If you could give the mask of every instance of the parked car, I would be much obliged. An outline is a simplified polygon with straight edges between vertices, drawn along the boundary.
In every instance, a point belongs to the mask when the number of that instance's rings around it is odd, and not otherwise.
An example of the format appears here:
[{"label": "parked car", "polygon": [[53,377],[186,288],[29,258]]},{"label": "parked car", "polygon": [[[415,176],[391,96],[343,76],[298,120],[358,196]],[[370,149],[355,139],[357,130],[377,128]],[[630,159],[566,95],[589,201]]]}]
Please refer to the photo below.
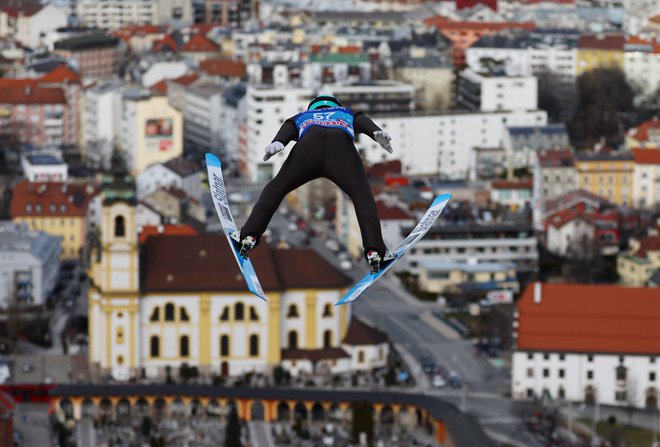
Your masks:
[{"label": "parked car", "polygon": [[325,246],[332,251],[336,253],[340,251],[341,250],[341,246],[337,240],[331,239],[327,239],[325,243]]},{"label": "parked car", "polygon": [[436,367],[436,365],[432,358],[431,358],[427,356],[423,356],[420,358],[420,362],[422,366],[423,371],[427,374],[433,373]]},{"label": "parked car", "polygon": [[26,363],[22,363],[20,367],[21,371],[21,372],[26,373],[32,372],[35,369],[33,365],[25,362]]},{"label": "parked car", "polygon": [[458,372],[452,370],[449,374],[449,385],[453,388],[457,389],[462,387],[462,381],[460,376]]},{"label": "parked car", "polygon": [[347,259],[345,259],[340,261],[339,266],[342,270],[347,271],[352,269],[353,267],[353,265],[351,261]]},{"label": "parked car", "polygon": [[438,388],[446,386],[447,384],[446,380],[442,377],[442,375],[437,374],[432,377],[432,385],[434,388]]}]

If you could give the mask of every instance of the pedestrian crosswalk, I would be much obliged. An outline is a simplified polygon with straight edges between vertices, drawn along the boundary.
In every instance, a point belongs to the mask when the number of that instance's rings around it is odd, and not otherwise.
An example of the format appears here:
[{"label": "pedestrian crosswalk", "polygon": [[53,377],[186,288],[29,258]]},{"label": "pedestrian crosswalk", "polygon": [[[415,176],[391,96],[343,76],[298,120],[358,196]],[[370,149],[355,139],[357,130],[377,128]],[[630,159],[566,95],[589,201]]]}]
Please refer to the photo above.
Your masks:
[{"label": "pedestrian crosswalk", "polygon": [[500,417],[486,418],[480,419],[480,423],[484,425],[500,425],[511,424],[513,425],[522,423],[522,421],[518,418],[510,416],[503,416],[505,417]]},{"label": "pedestrian crosswalk", "polygon": [[425,392],[428,394],[439,397],[455,397],[460,398],[464,396],[471,399],[499,399],[503,397],[496,393],[491,392],[471,391],[466,392],[462,390],[458,389],[435,389]]}]

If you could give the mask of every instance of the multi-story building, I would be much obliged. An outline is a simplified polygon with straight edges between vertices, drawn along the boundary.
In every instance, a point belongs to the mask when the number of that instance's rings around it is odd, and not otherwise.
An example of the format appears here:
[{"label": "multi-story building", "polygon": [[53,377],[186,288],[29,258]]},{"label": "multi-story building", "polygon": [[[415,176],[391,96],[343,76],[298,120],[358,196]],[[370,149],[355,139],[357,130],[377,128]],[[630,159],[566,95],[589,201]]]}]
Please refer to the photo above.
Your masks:
[{"label": "multi-story building", "polygon": [[424,51],[419,52],[411,50],[409,54],[401,56],[393,66],[393,80],[413,85],[416,91],[415,101],[417,109],[428,110],[441,110],[450,108],[452,101],[452,91],[454,80],[453,67],[437,54]]},{"label": "multi-story building", "polygon": [[634,163],[632,187],[633,187],[632,198],[632,204],[636,207],[653,209],[660,206],[660,149],[632,149],[631,153],[633,157]]},{"label": "multi-story building", "polygon": [[221,110],[223,103],[223,89],[220,85],[210,82],[199,82],[187,88],[186,93],[186,103],[184,121],[184,141],[187,151],[195,151],[200,153],[211,152],[226,155],[221,145],[221,139],[223,130],[221,119]]},{"label": "multi-story building", "polygon": [[122,114],[122,83],[117,80],[95,85],[85,91],[84,96],[82,117],[84,132],[82,151],[89,163],[94,166],[109,168],[112,155],[116,144],[119,140],[121,130]]},{"label": "multi-story building", "polygon": [[165,96],[154,96],[149,91],[139,90],[129,90],[124,92],[122,99],[123,103],[122,115],[121,146],[125,156],[128,168],[132,175],[137,175],[151,164],[163,162],[181,155],[183,150],[183,122],[182,114],[171,106]]},{"label": "multi-story building", "polygon": [[189,38],[187,42],[184,43],[179,50],[182,55],[194,61],[198,64],[203,60],[219,55],[221,49],[220,46],[202,34],[195,34]]},{"label": "multi-story building", "polygon": [[97,206],[94,202],[98,192],[96,188],[89,184],[76,183],[48,182],[33,183],[25,180],[16,184],[12,191],[12,199],[10,211],[12,220],[17,223],[25,223],[33,230],[43,231],[51,235],[62,237],[62,258],[77,258],[85,245],[91,224],[98,221]]},{"label": "multi-story building", "polygon": [[[437,225],[431,228],[423,240],[418,242],[416,246],[409,251],[405,259],[407,269],[415,274],[420,271],[419,266],[423,263],[433,262],[468,263],[499,263],[506,262],[513,263],[521,279],[526,279],[538,270],[538,258],[537,241],[532,227],[527,225],[503,223],[483,225],[474,224],[466,225]],[[402,235],[407,235],[412,228],[402,229]]]},{"label": "multi-story building", "polygon": [[115,30],[133,24],[161,24],[188,25],[192,23],[192,2],[181,0],[78,0],[75,5],[77,16],[83,24],[92,27]]},{"label": "multi-story building", "polygon": [[626,78],[638,95],[642,98],[648,98],[657,92],[660,87],[660,45],[654,41],[646,40],[634,36],[627,38],[624,47],[624,64],[623,66]]},{"label": "multi-story building", "polygon": [[644,286],[660,268],[660,236],[655,235],[643,237],[639,239],[631,239],[629,242],[629,248],[626,253],[621,253],[617,259],[617,270],[622,284],[636,286]]},{"label": "multi-story building", "polygon": [[226,88],[223,95],[220,119],[223,131],[221,136],[222,140],[221,146],[229,158],[233,160],[238,160],[241,147],[247,139],[247,128],[245,124],[247,121],[247,106],[246,93],[247,87],[243,84],[235,84]]},{"label": "multi-story building", "polygon": [[68,166],[56,153],[44,152],[39,152],[21,155],[21,164],[24,176],[31,182],[66,182],[68,179]]},{"label": "multi-story building", "polygon": [[578,42],[577,59],[577,76],[597,68],[613,68],[624,69],[624,52],[625,36],[617,34],[599,34],[595,35],[581,35]]},{"label": "multi-story building", "polygon": [[202,196],[202,182],[203,174],[195,162],[186,159],[182,157],[178,157],[167,161],[163,163],[156,163],[149,166],[137,176],[136,180],[137,194],[138,201],[160,188],[165,187],[173,187],[183,191],[189,196],[200,201]]},{"label": "multi-story building", "polygon": [[118,76],[119,72],[119,39],[99,32],[95,32],[79,36],[73,37],[56,42],[54,46],[54,53],[61,56],[74,60],[76,64],[80,74],[83,78],[104,79],[109,79]]},{"label": "multi-story building", "polygon": [[507,165],[510,175],[513,174],[513,170],[521,168],[530,170],[533,169],[537,151],[542,151],[557,150],[563,148],[568,147],[570,143],[567,130],[565,124],[556,124],[536,125],[530,126],[508,125],[504,131],[503,140],[502,144],[507,154]]},{"label": "multi-story building", "polygon": [[573,191],[577,188],[577,172],[575,168],[574,155],[572,149],[561,149],[557,150],[535,151],[533,177],[533,198],[532,202],[533,210],[533,219],[536,230],[540,230],[542,223],[545,203],[549,200]]},{"label": "multi-story building", "polygon": [[501,111],[536,110],[538,105],[538,89],[536,77],[530,76],[507,76],[503,74],[488,72],[476,72],[469,68],[460,72],[458,76],[455,103],[460,107],[472,111],[490,112],[495,111]]},{"label": "multi-story building", "polygon": [[492,290],[508,290],[515,293],[519,292],[519,285],[516,275],[516,266],[512,263],[505,262],[497,263],[465,263],[430,261],[421,261],[418,267],[419,272],[418,283],[420,290],[433,293],[442,293],[456,289],[473,292],[478,291],[485,293]]},{"label": "multi-story building", "polygon": [[585,213],[571,209],[558,212],[548,217],[545,222],[545,245],[548,251],[562,257],[574,259],[587,259],[591,257],[595,254],[593,244],[595,240],[596,229],[593,219]]},{"label": "multi-story building", "polygon": [[660,354],[660,331],[652,321],[660,317],[660,308],[657,301],[657,288],[633,288],[604,285],[545,284],[534,283],[528,286],[517,305],[518,318],[514,325],[514,335],[517,339],[517,346],[512,358],[512,398],[518,400],[546,397],[575,402],[597,403],[607,405],[657,408],[660,367],[656,359]]},{"label": "multi-story building", "polygon": [[509,208],[515,211],[530,207],[532,200],[532,194],[533,184],[532,179],[525,179],[520,181],[512,181],[500,180],[492,181],[490,189],[492,202]]},{"label": "multi-story building", "polygon": [[259,0],[204,0],[205,22],[212,23],[218,23],[224,26],[240,27],[252,18],[258,17]]},{"label": "multi-story building", "polygon": [[[292,360],[314,359],[317,364],[309,366],[332,372],[350,371],[350,362],[332,362],[339,353],[346,357],[342,344],[346,339],[351,318],[350,306],[333,307],[350,284],[350,279],[334,269],[313,251],[303,249],[275,250],[262,245],[252,254],[255,264],[260,266],[260,279],[269,302],[256,300],[246,290],[242,281],[236,281],[237,267],[232,264],[228,246],[216,235],[182,236],[154,236],[147,239],[140,256],[137,235],[134,229],[135,201],[126,185],[120,185],[118,178],[104,188],[101,236],[90,272],[95,287],[89,293],[90,334],[89,361],[100,372],[110,372],[117,380],[127,380],[144,372],[147,377],[164,377],[166,368],[178,369],[183,363],[197,367],[204,378],[212,374],[237,375],[253,371],[264,373],[286,360],[294,375],[301,371]],[[383,365],[388,352],[356,347],[349,356],[358,364]]]},{"label": "multi-story building", "polygon": [[37,2],[25,1],[26,2],[4,2],[0,9],[0,37],[12,39],[27,47],[35,49],[43,45],[42,37],[46,34],[58,28],[66,26],[68,22],[68,14],[63,9],[59,8],[52,4],[41,4]]},{"label": "multi-story building", "polygon": [[577,176],[577,185],[579,189],[583,189],[620,205],[631,206],[633,194],[633,181],[634,165],[633,158],[630,152],[598,152],[594,153],[578,152],[575,157]]},{"label": "multi-story building", "polygon": [[45,303],[54,289],[57,282],[60,263],[61,238],[49,235],[42,231],[29,230],[27,224],[23,223],[17,224],[5,221],[0,223],[0,307],[5,309],[11,305],[41,305]]}]

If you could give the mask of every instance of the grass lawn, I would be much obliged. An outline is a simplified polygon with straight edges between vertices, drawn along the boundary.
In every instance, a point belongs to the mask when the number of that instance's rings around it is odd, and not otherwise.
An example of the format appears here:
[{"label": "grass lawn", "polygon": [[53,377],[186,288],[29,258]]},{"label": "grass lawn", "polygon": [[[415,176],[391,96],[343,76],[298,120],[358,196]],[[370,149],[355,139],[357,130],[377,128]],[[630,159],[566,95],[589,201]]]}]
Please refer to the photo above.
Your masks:
[{"label": "grass lawn", "polygon": [[[617,422],[616,426],[612,426],[606,421],[599,421],[597,425],[597,431],[599,435],[606,439],[622,441],[622,445],[629,447],[648,447],[652,445],[653,437],[653,432],[647,429],[623,424]],[[585,419],[581,419],[579,420],[590,427],[593,421]]]}]

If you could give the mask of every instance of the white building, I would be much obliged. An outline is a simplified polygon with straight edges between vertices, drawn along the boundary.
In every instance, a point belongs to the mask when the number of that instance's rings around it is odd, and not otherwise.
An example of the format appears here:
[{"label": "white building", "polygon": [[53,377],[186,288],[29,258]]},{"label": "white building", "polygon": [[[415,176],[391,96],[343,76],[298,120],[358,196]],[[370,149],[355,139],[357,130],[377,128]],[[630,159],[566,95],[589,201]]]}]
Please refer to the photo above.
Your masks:
[{"label": "white building", "polygon": [[538,105],[538,89],[536,77],[530,76],[511,76],[490,74],[485,72],[476,72],[469,68],[464,70],[459,74],[456,98],[457,105],[471,111],[491,112],[496,111],[517,111],[536,110]]},{"label": "white building", "polygon": [[57,155],[49,153],[36,153],[21,156],[21,165],[23,169],[24,176],[31,182],[66,182],[68,178],[68,165],[61,160]]},{"label": "white building", "polygon": [[44,232],[29,230],[27,224],[16,224],[5,221],[0,223],[0,307],[6,309],[10,304],[43,305],[54,289],[57,282],[60,263],[61,245],[61,237],[52,236]]},{"label": "white building", "polygon": [[660,149],[633,149],[632,152],[634,160],[633,177],[633,195],[632,199],[635,207],[652,209],[656,207],[660,206]]},{"label": "white building", "polygon": [[137,197],[140,200],[156,191],[160,188],[165,188],[174,187],[185,192],[189,196],[200,202],[202,194],[202,184],[203,174],[194,162],[180,157],[165,162],[152,164],[139,174],[136,179]]},{"label": "white building", "polygon": [[517,347],[512,360],[512,397],[517,400],[545,396],[561,400],[656,409],[658,404],[658,382],[660,378],[660,335],[659,326],[652,323],[660,317],[660,309],[657,305],[657,289],[603,285],[543,284],[534,282],[526,290],[518,302],[517,319],[514,323],[514,334],[517,338]]},{"label": "white building", "polygon": [[628,38],[624,46],[624,58],[623,67],[626,78],[633,88],[637,89],[637,92],[640,99],[645,99],[655,95],[660,87],[660,45],[652,41],[647,41],[637,38]]},{"label": "white building", "polygon": [[221,135],[222,141],[221,146],[225,154],[231,159],[238,160],[240,151],[241,141],[247,139],[247,129],[245,124],[247,120],[247,107],[246,86],[243,84],[236,84],[226,88],[223,95],[220,119],[223,131]]},{"label": "white building", "polygon": [[14,39],[23,45],[32,48],[36,48],[42,45],[42,36],[61,27],[66,26],[68,21],[68,15],[66,11],[51,4],[43,5],[29,5],[21,6],[20,2],[16,2],[16,8],[12,7],[0,10],[0,37],[9,37]]},{"label": "white building", "polygon": [[109,168],[114,147],[120,136],[122,113],[122,82],[109,82],[97,85],[85,91],[83,105],[83,130],[84,134],[83,141],[86,145],[86,157],[92,165],[102,167]]},{"label": "white building", "polygon": [[[186,88],[186,99],[184,121],[184,143],[187,149],[203,153],[208,152],[223,154],[224,152],[221,146],[221,139],[224,129],[221,123],[223,99],[223,87],[211,82],[198,82]],[[235,122],[232,127],[236,126]]]},{"label": "white building", "polygon": [[547,218],[546,223],[547,227],[545,244],[548,251],[557,255],[570,258],[582,259],[590,255],[589,251],[585,250],[585,246],[591,243],[594,239],[596,231],[596,227],[591,219],[581,213],[570,210],[565,210]]},{"label": "white building", "polygon": [[117,29],[130,24],[164,24],[171,23],[177,25],[192,24],[192,2],[183,0],[79,0],[76,4],[76,12],[81,22],[85,25],[105,29]]}]

